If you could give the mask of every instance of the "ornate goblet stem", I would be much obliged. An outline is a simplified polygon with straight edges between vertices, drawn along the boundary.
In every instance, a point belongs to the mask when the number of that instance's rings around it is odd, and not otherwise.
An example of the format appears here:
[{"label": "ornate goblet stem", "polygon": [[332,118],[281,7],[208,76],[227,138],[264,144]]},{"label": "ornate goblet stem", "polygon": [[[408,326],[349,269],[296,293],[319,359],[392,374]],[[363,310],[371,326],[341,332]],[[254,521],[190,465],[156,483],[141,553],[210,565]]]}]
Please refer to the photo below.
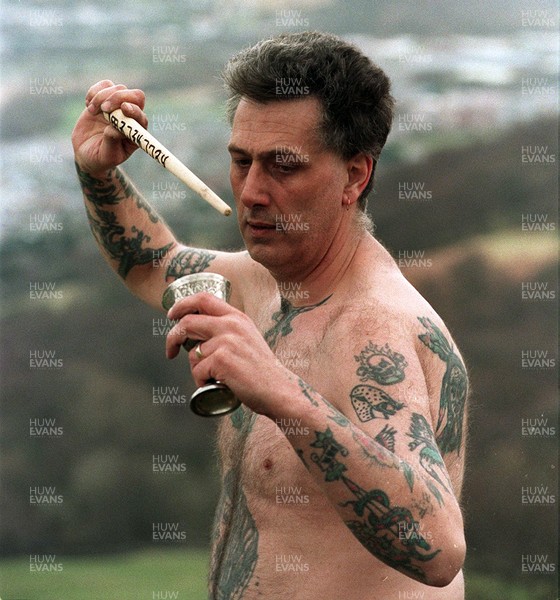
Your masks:
[{"label": "ornate goblet stem", "polygon": [[[164,309],[168,310],[180,299],[201,292],[207,292],[227,302],[229,301],[231,286],[230,282],[220,274],[203,272],[184,276],[171,283],[166,289],[163,295],[162,302]],[[241,403],[226,385],[212,379],[203,386],[197,389],[191,396],[190,407],[195,414],[207,417],[225,415],[237,409]],[[195,347],[199,340],[188,340],[182,345],[188,351]]]}]

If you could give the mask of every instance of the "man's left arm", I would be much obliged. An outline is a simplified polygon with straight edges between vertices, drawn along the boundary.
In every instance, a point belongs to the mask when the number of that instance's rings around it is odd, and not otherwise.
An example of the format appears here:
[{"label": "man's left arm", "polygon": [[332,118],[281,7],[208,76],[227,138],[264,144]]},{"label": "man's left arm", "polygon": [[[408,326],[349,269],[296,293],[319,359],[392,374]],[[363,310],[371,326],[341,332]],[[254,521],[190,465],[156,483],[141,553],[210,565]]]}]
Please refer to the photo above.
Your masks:
[{"label": "man's left arm", "polygon": [[450,583],[462,567],[465,549],[461,511],[431,426],[424,384],[411,382],[393,387],[362,378],[349,387],[348,394],[339,401],[337,408],[302,380],[295,376],[289,392],[291,398],[289,414],[270,415],[278,424],[298,422],[298,428],[288,427],[284,433],[302,461],[329,498],[344,522],[361,544],[377,558],[401,572],[427,585],[444,586]]},{"label": "man's left arm", "polygon": [[[358,541],[377,558],[401,572],[428,585],[447,586],[461,569],[465,555],[462,515],[433,431],[427,387],[418,351],[438,360],[435,351],[420,336],[423,328],[418,324],[417,346],[403,339],[376,339],[362,336],[345,349],[339,346],[330,361],[321,388],[323,395],[280,364],[248,316],[207,294],[199,294],[177,302],[168,314],[169,319],[180,319],[167,338],[167,356],[175,357],[186,338],[205,340],[201,345],[202,357],[189,353],[193,376],[197,385],[211,378],[225,382],[248,408],[280,424],[297,422],[298,426],[284,432],[288,441]],[[444,418],[441,426],[450,424],[458,409],[456,405]]]}]

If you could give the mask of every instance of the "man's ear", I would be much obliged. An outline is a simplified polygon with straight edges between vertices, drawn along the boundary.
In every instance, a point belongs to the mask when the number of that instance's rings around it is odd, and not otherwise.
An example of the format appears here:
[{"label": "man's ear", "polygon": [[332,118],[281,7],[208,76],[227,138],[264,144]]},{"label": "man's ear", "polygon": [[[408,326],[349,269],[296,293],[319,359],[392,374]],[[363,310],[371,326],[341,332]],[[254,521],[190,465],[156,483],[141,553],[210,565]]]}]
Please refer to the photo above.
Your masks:
[{"label": "man's ear", "polygon": [[349,205],[353,204],[357,201],[368,182],[372,174],[373,166],[373,158],[363,153],[359,153],[347,161],[347,172],[348,180],[343,193],[343,204]]}]

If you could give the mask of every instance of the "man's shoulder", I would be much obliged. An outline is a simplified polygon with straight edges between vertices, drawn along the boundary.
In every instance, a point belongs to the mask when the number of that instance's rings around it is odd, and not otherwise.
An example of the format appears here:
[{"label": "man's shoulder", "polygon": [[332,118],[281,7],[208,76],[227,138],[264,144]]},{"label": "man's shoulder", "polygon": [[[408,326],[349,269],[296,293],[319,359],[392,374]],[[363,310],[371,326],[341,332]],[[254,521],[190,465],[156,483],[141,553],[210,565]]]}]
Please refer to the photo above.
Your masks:
[{"label": "man's shoulder", "polygon": [[422,296],[402,274],[396,265],[387,262],[382,268],[372,269],[357,280],[355,286],[348,289],[344,298],[340,299],[336,323],[337,327],[350,330],[355,334],[374,335],[381,332],[394,338],[407,337],[418,328],[419,318],[427,317],[445,328],[443,321],[426,298]]},{"label": "man's shoulder", "polygon": [[450,332],[443,319],[429,302],[405,278],[396,265],[388,263],[383,268],[372,271],[359,282],[354,293],[349,291],[346,298],[340,300],[334,313],[330,329],[331,342],[335,339],[338,350],[348,355],[358,356],[365,348],[383,355],[382,349],[389,347],[393,354],[404,354],[415,362],[427,376],[438,363],[438,354],[434,350],[438,339],[461,360],[460,356]]}]

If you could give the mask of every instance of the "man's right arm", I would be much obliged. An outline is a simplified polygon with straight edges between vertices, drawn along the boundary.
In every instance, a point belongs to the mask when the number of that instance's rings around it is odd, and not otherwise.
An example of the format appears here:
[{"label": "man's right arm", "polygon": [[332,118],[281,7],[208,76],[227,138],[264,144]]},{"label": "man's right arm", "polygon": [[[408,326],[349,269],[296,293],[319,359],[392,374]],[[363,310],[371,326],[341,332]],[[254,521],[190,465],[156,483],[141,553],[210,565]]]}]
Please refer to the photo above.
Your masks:
[{"label": "man's right arm", "polygon": [[[91,87],[86,96],[86,107],[75,126],[72,136],[77,172],[84,196],[85,206],[91,229],[103,255],[133,293],[151,305],[160,308],[163,291],[170,282],[184,275],[207,270],[223,274],[231,280],[236,278],[236,272],[247,267],[248,261],[245,253],[234,254],[191,248],[179,244],[168,227],[136,189],[119,166],[136,150],[136,146],[105,121],[101,111],[111,112],[117,108],[146,127],[147,119],[144,112],[144,94],[139,90],[131,90],[108,81],[101,81]],[[232,302],[241,308],[241,291],[232,280],[234,292]]]}]

